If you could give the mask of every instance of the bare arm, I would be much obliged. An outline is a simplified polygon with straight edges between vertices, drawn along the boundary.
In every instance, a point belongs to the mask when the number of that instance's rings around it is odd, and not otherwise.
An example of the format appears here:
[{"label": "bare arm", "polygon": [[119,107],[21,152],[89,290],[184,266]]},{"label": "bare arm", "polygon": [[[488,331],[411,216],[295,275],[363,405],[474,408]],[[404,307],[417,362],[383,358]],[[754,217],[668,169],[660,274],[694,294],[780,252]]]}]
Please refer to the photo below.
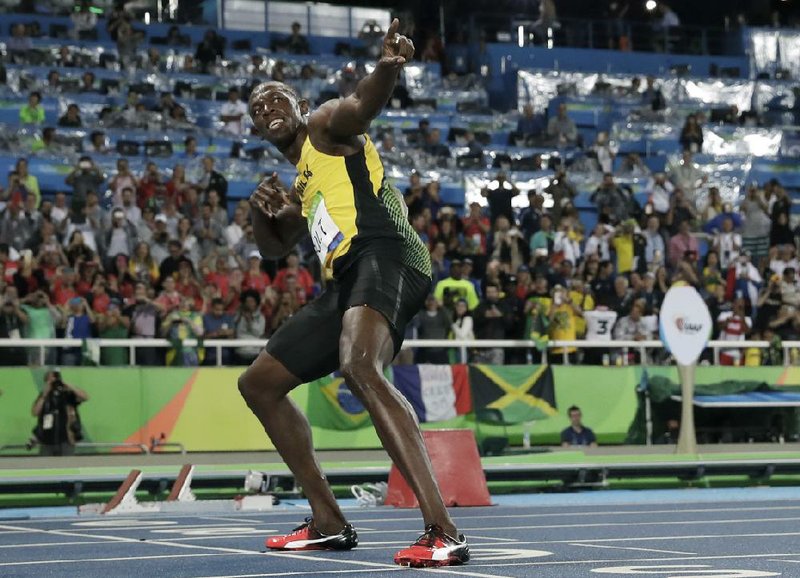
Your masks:
[{"label": "bare arm", "polygon": [[307,225],[293,191],[289,194],[277,178],[277,172],[262,182],[250,198],[252,222],[255,239],[262,256],[266,258],[275,258],[282,257],[289,253],[294,247],[307,233]]},{"label": "bare arm", "polygon": [[332,101],[331,105],[321,107],[320,112],[329,112],[327,120],[327,130],[334,137],[348,137],[363,134],[367,131],[372,120],[379,115],[391,96],[399,73],[403,66],[414,54],[414,44],[406,37],[398,34],[399,20],[394,18],[383,41],[382,55],[373,72],[359,82],[354,93],[341,101]]}]

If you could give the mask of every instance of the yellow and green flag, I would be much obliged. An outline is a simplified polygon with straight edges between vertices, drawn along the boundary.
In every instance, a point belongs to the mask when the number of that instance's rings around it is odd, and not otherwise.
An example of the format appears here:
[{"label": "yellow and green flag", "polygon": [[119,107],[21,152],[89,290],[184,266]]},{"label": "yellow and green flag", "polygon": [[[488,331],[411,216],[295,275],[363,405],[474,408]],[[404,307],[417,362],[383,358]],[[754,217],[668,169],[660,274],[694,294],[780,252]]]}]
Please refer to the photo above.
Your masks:
[{"label": "yellow and green flag", "polygon": [[309,388],[308,407],[307,414],[310,424],[317,427],[336,430],[353,430],[371,424],[369,414],[359,400],[354,396],[340,376],[331,375],[307,384]]},{"label": "yellow and green flag", "polygon": [[486,408],[500,410],[506,423],[520,423],[547,418],[556,414],[555,388],[552,370],[549,365],[531,366],[504,366],[470,365],[470,380],[475,410]]}]

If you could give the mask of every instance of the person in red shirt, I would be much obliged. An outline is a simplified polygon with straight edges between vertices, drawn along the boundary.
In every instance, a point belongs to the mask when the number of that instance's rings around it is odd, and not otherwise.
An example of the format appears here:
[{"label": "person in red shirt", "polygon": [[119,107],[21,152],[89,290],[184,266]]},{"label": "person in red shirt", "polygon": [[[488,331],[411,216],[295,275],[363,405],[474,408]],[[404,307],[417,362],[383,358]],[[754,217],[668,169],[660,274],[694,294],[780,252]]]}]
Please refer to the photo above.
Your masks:
[{"label": "person in red shirt", "polygon": [[298,308],[306,304],[307,300],[304,289],[297,283],[297,279],[294,275],[290,274],[286,276],[286,289],[284,292],[293,296],[293,302]]},{"label": "person in red shirt", "polygon": [[12,261],[10,257],[10,246],[6,243],[0,243],[0,264],[2,264],[4,273],[3,277],[7,282],[11,283],[15,274],[19,267],[19,263],[16,261]]},{"label": "person in red shirt", "polygon": [[149,162],[141,179],[138,184],[138,188],[137,203],[140,209],[153,203],[156,197],[163,198],[166,191],[166,189],[156,163]]},{"label": "person in red shirt", "polygon": [[52,288],[51,295],[53,304],[64,309],[71,299],[79,296],[75,287],[76,279],[76,275],[74,269],[70,268],[62,268],[60,275],[57,271]]},{"label": "person in red shirt", "polygon": [[109,306],[111,302],[111,298],[106,289],[107,287],[107,281],[101,274],[97,273],[94,277],[94,282],[88,300],[91,304],[91,308],[95,313],[104,314],[108,311]]},{"label": "person in red shirt", "polygon": [[252,289],[262,295],[266,289],[271,284],[271,280],[268,274],[261,269],[261,264],[262,260],[260,252],[256,250],[250,253],[248,259],[248,270],[244,273],[244,277],[242,287],[243,290]]},{"label": "person in red shirt", "polygon": [[479,203],[474,202],[470,204],[469,214],[463,218],[463,234],[466,246],[469,247],[467,253],[473,255],[485,255],[487,247],[487,236],[492,227],[489,218],[481,214],[481,207]]},{"label": "person in red shirt", "polygon": [[221,257],[216,260],[216,270],[208,272],[204,277],[205,283],[215,284],[219,289],[221,298],[225,301],[228,302],[229,291],[230,273],[227,260],[227,257]]},{"label": "person in red shirt", "polygon": [[177,292],[186,297],[193,298],[196,310],[201,312],[203,305],[203,297],[201,291],[200,285],[195,275],[192,265],[190,261],[180,261],[178,268],[178,274],[175,283]]},{"label": "person in red shirt", "polygon": [[160,295],[154,300],[154,304],[161,309],[164,316],[176,309],[180,306],[182,296],[176,289],[176,284],[173,277],[167,277],[162,284],[163,289]]},{"label": "person in red shirt", "polygon": [[274,284],[279,292],[282,293],[287,291],[287,277],[292,274],[296,279],[297,285],[301,287],[305,293],[306,300],[313,296],[313,287],[314,283],[313,278],[308,270],[304,267],[300,265],[300,260],[297,253],[290,253],[286,258],[286,266],[277,272]]}]

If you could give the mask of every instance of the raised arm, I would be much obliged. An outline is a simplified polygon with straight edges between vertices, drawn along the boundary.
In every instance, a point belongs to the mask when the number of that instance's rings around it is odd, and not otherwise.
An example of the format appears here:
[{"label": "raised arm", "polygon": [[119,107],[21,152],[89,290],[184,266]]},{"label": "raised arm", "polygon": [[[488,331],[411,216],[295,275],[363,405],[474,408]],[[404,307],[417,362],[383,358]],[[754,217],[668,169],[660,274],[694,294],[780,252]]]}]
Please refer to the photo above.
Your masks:
[{"label": "raised arm", "polygon": [[262,256],[266,258],[279,258],[287,255],[308,232],[306,221],[302,214],[294,190],[288,193],[277,177],[277,173],[261,182],[250,198],[251,214],[255,239]]},{"label": "raised arm", "polygon": [[329,112],[327,119],[327,131],[335,138],[344,138],[366,133],[372,120],[380,114],[393,92],[398,75],[404,64],[413,57],[414,47],[411,40],[398,33],[400,22],[395,18],[392,22],[383,41],[382,54],[373,72],[362,79],[358,84],[354,93],[346,98],[320,107],[319,112]]}]

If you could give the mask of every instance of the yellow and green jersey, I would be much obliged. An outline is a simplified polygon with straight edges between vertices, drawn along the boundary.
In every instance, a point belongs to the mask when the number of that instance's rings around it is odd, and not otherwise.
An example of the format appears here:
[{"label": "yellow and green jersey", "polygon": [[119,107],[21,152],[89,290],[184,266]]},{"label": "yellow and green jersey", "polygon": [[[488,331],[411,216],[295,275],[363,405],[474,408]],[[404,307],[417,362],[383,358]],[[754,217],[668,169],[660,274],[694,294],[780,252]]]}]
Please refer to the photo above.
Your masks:
[{"label": "yellow and green jersey", "polygon": [[327,279],[336,278],[362,255],[375,254],[395,259],[427,276],[432,275],[429,251],[408,222],[401,195],[384,178],[384,172],[380,156],[368,136],[364,135],[366,146],[355,154],[344,156],[327,155],[315,149],[308,136],[304,142],[300,159],[296,166],[298,173],[294,185],[302,206],[302,215],[306,217],[314,249],[322,264]]}]

